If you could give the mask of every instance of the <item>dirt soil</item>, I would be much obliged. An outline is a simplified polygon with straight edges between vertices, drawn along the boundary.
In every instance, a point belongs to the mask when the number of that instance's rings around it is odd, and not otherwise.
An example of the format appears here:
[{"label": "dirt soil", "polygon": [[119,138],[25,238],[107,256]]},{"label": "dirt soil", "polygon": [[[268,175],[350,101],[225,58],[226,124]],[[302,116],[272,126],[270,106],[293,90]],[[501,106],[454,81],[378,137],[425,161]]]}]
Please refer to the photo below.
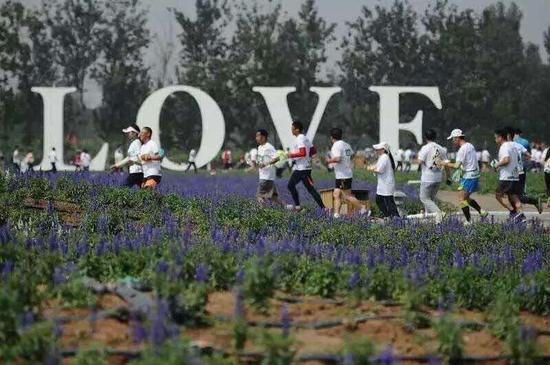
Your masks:
[{"label": "dirt soil", "polygon": [[[308,353],[333,353],[341,351],[346,340],[357,337],[367,336],[374,342],[378,351],[391,347],[396,354],[406,356],[419,356],[435,353],[437,349],[436,333],[431,328],[412,331],[398,318],[401,312],[401,307],[393,305],[384,305],[374,301],[366,300],[357,305],[346,301],[329,301],[316,297],[299,297],[297,302],[286,303],[292,322],[296,324],[303,324],[321,320],[344,319],[344,324],[326,329],[296,328],[291,329],[291,336],[295,339],[298,355]],[[139,349],[140,345],[133,343],[131,331],[128,323],[121,319],[99,319],[93,324],[87,317],[92,312],[85,308],[64,308],[59,301],[51,300],[44,303],[41,314],[47,317],[66,316],[82,318],[63,324],[62,348],[88,348],[100,344],[110,348],[125,350],[132,349]],[[186,328],[181,331],[183,336],[204,347],[210,346],[231,351],[232,347],[233,329],[230,319],[234,312],[234,295],[230,292],[216,292],[210,294],[207,309],[212,324],[199,328]],[[470,356],[495,356],[505,352],[505,345],[485,328],[479,331],[465,330],[463,337],[466,354]],[[272,299],[268,314],[261,314],[246,306],[246,320],[252,321],[279,323],[281,310],[285,302],[280,299]],[[537,316],[523,311],[521,315],[523,323],[533,326],[548,333],[550,329],[550,316]],[[98,310],[112,309],[125,304],[117,295],[105,294],[98,297]],[[483,322],[486,318],[482,312],[463,310],[458,310],[452,313],[459,320]],[[249,328],[249,337],[245,349],[252,351],[261,351],[253,339],[261,333],[262,328],[255,326]],[[550,335],[545,334],[538,337],[540,347],[546,355],[550,355]],[[396,318],[374,319],[359,323],[352,320],[360,316],[382,316],[396,316]],[[110,356],[109,364],[118,365],[128,361],[124,357]],[[66,358],[63,364],[72,364],[74,359]],[[268,331],[282,331],[278,328],[272,328]],[[431,311],[432,316],[440,315],[435,311]],[[320,364],[316,362],[307,362],[308,365]]]}]

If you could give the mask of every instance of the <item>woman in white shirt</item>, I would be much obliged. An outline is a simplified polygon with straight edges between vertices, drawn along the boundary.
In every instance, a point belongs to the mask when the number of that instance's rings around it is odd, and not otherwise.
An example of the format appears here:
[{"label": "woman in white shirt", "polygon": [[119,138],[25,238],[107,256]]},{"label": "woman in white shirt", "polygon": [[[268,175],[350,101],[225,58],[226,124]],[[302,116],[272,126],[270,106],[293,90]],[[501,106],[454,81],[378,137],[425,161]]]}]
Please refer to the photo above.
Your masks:
[{"label": "woman in white shirt", "polygon": [[373,146],[378,156],[378,159],[376,165],[370,166],[369,170],[373,172],[377,175],[377,183],[376,202],[385,217],[400,217],[394,200],[395,184],[395,179],[394,172],[396,166],[387,143],[382,142]]}]

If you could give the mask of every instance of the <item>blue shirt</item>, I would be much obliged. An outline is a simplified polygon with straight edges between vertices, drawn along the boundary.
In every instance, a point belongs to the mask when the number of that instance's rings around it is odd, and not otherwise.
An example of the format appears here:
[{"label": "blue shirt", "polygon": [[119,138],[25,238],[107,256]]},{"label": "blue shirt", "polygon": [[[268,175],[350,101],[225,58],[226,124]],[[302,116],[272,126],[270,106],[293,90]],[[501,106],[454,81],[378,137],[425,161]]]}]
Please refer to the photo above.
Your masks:
[{"label": "blue shirt", "polygon": [[516,136],[514,139],[514,142],[516,142],[520,144],[524,147],[530,152],[530,145],[528,140],[520,136]]}]

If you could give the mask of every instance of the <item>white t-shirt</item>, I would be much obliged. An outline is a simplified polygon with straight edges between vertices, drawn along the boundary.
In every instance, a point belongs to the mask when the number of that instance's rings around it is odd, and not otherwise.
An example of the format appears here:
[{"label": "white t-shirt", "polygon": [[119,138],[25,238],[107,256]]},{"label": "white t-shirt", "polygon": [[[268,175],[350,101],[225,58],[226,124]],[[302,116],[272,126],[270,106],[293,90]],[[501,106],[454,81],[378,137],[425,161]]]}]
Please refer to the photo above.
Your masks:
[{"label": "white t-shirt", "polygon": [[141,145],[142,147],[141,141],[137,138],[131,142],[128,149],[128,158],[135,163],[129,167],[129,173],[132,174],[137,173],[141,173],[143,172],[142,167],[140,164],[140,155]]},{"label": "white t-shirt", "polygon": [[504,181],[519,181],[519,162],[518,158],[519,156],[517,148],[514,146],[514,142],[504,142],[500,147],[498,157],[499,161],[509,156],[509,162],[507,165],[499,167],[499,180]]},{"label": "white t-shirt", "polygon": [[456,161],[461,163],[462,170],[464,171],[463,178],[478,178],[480,174],[479,169],[476,153],[475,147],[470,143],[466,142],[459,149],[456,157]]},{"label": "white t-shirt", "polygon": [[404,156],[404,161],[406,162],[410,162],[411,160],[412,155],[413,153],[411,149],[407,149],[406,151],[405,149]]},{"label": "white t-shirt", "polygon": [[87,152],[82,152],[80,156],[80,163],[82,167],[89,167],[91,162],[91,158],[90,154],[86,153]]},{"label": "white t-shirt", "polygon": [[401,148],[399,149],[398,150],[395,155],[395,162],[402,162],[404,156],[404,152]]},{"label": "white t-shirt", "polygon": [[192,149],[189,154],[189,157],[188,162],[195,162],[196,156],[196,151],[193,149]]},{"label": "white t-shirt", "polygon": [[292,158],[295,163],[293,169],[298,171],[311,170],[312,166],[310,151],[312,144],[309,140],[304,134],[299,134],[301,135],[296,136],[295,141],[293,145],[292,151],[293,153],[298,152],[301,148],[305,148],[306,152],[306,156],[304,157]]},{"label": "white t-shirt", "polygon": [[[142,167],[143,171],[144,177],[145,178],[152,176],[161,176],[161,162],[156,160],[152,161],[143,161]],[[141,146],[140,151],[140,156],[147,155],[154,155],[159,153],[159,148],[157,144],[153,140],[149,140],[149,141]]]},{"label": "white t-shirt", "polygon": [[[265,143],[264,145],[260,145],[257,150],[256,160],[258,164],[266,164],[273,160],[276,156],[276,151],[274,147],[269,143]],[[275,180],[276,170],[275,166],[271,165],[266,167],[259,169],[259,179],[262,180],[271,180],[271,181]]]},{"label": "white t-shirt", "polygon": [[340,157],[340,161],[334,164],[335,179],[349,179],[353,177],[352,164],[351,158],[353,154],[353,150],[349,144],[341,140],[337,140],[332,146],[330,154],[333,158]]},{"label": "white t-shirt", "polygon": [[56,152],[52,150],[51,149],[48,155],[50,163],[56,163],[57,161]]},{"label": "white t-shirt", "polygon": [[488,150],[486,149],[485,148],[482,152],[481,157],[481,161],[485,163],[489,163],[491,158],[491,156]]},{"label": "white t-shirt", "polygon": [[421,148],[418,154],[418,159],[421,163],[421,167],[422,173],[421,178],[421,182],[430,183],[438,183],[442,181],[443,177],[443,170],[436,165],[437,160],[447,160],[446,152],[443,147],[438,144],[434,142],[429,142]]},{"label": "white t-shirt", "polygon": [[514,141],[511,141],[512,147],[515,148],[518,158],[518,170],[520,175],[525,173],[524,169],[523,158],[523,154],[528,152],[528,150],[522,145]]},{"label": "white t-shirt", "polygon": [[377,172],[377,195],[386,196],[393,196],[395,191],[395,180],[394,173],[389,156],[387,154],[383,154],[378,158],[376,166]]}]

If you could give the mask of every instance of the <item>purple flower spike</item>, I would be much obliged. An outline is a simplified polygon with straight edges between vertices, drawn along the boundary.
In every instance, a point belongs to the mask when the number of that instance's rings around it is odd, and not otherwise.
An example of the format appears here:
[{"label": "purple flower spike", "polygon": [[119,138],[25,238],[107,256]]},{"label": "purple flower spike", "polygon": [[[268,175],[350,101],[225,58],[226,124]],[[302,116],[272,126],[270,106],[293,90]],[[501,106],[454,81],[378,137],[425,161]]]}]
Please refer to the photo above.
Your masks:
[{"label": "purple flower spike", "polygon": [[207,265],[203,263],[202,263],[197,266],[195,276],[195,280],[205,283],[208,282],[209,278],[209,270]]}]

